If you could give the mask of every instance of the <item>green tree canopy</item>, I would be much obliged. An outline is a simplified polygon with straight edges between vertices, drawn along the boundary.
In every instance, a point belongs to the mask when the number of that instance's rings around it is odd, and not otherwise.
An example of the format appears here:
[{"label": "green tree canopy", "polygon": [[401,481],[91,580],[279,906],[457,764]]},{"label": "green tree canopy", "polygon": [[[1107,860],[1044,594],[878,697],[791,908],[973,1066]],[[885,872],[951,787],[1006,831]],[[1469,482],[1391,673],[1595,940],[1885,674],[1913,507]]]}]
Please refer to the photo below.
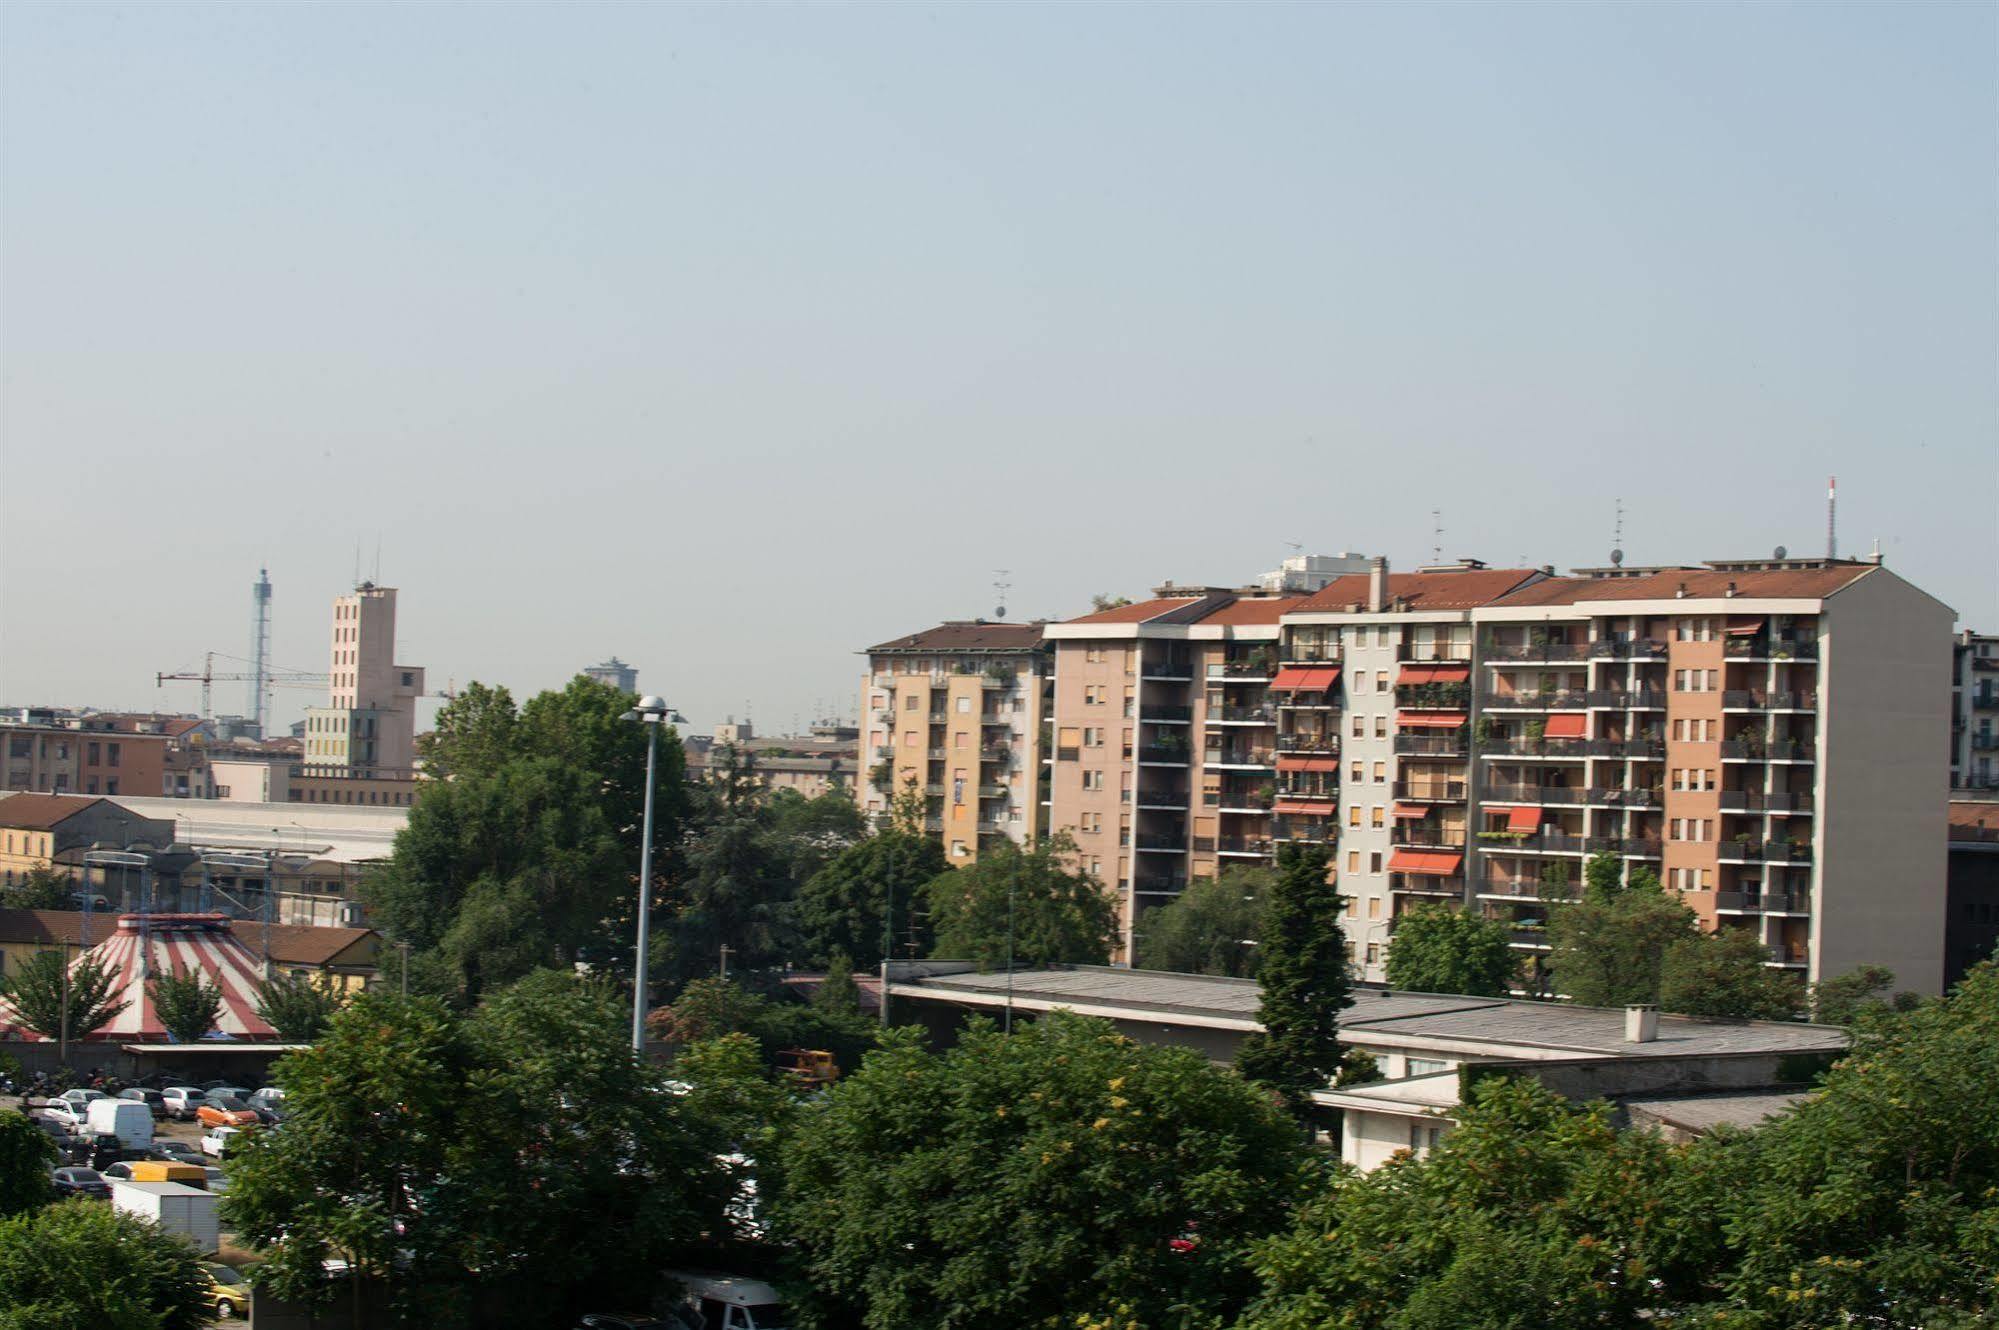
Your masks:
[{"label": "green tree canopy", "polygon": [[95,957],[85,955],[69,966],[60,951],[38,952],[16,966],[10,974],[0,975],[0,995],[11,1004],[23,1025],[48,1039],[80,1039],[102,1027],[130,1005],[126,1000],[113,998],[115,978]]},{"label": "green tree canopy", "polygon": [[893,899],[898,952],[906,956],[928,955],[934,940],[930,929],[925,889],[933,879],[952,870],[936,838],[889,830],[846,847],[803,883],[798,896],[796,920],[806,955],[816,963],[826,963],[835,953],[844,953],[865,970],[877,970],[882,957],[885,907]]},{"label": "green tree canopy", "polygon": [[1763,946],[1749,929],[1727,928],[1715,933],[1700,931],[1669,943],[1662,962],[1659,1004],[1667,1011],[1698,1017],[1733,1019],[1790,1019],[1799,1013],[1804,1001],[1803,988],[1794,977],[1766,966]]},{"label": "green tree canopy", "polygon": [[48,1171],[55,1165],[58,1155],[54,1143],[30,1118],[19,1112],[0,1113],[0,1218],[39,1208],[55,1197]]},{"label": "green tree canopy", "polygon": [[731,1034],[746,1034],[756,1041],[768,1066],[781,1050],[795,1047],[832,1051],[842,1068],[851,1069],[874,1044],[879,1032],[875,1021],[861,1014],[857,1007],[841,1008],[828,1004],[799,1002],[786,995],[775,1000],[747,991],[732,980],[712,978],[691,982],[671,1005],[654,1010],[648,1025],[655,1036],[688,1045],[716,1040]]},{"label": "green tree canopy", "polygon": [[[1240,1258],[1245,1244],[1276,1225],[1301,1178],[1297,1132],[1266,1096],[1191,1051],[1138,1045],[1100,1022],[1058,1012],[1006,1036],[977,1020],[949,1053],[926,1053],[912,1032],[900,1031],[797,1121],[783,1156],[779,1232],[800,1245],[810,1281],[825,1299],[855,1310],[868,1330],[944,1330],[948,1327],[1082,1325],[1092,1316],[1116,1314],[1116,1324],[1164,1327],[1222,1324],[1247,1292]],[[1194,1241],[1184,1254],[1172,1247],[1183,1236]]]},{"label": "green tree canopy", "polygon": [[96,1202],[78,1198],[0,1219],[0,1330],[196,1330],[212,1323],[207,1281],[193,1245],[152,1223]]},{"label": "green tree canopy", "polygon": [[1893,1010],[1909,1010],[1918,1002],[1915,996],[1905,992],[1888,996],[1895,982],[1895,974],[1887,966],[1863,965],[1810,986],[1807,1003],[1813,1021],[1824,1024],[1851,1025]]},{"label": "green tree canopy", "polygon": [[1425,992],[1493,996],[1505,996],[1519,967],[1519,957],[1511,950],[1509,930],[1504,924],[1438,905],[1421,904],[1398,917],[1386,958],[1386,981],[1395,988]]},{"label": "green tree canopy", "polygon": [[1272,893],[1276,873],[1266,867],[1229,867],[1210,879],[1196,880],[1169,902],[1141,913],[1135,926],[1137,962],[1140,968],[1253,978],[1258,970],[1264,903]]},{"label": "green tree canopy", "polygon": [[276,1030],[280,1038],[290,1043],[309,1043],[318,1039],[333,1016],[346,1003],[347,995],[333,974],[312,975],[282,971],[276,971],[258,985],[258,1014]]},{"label": "green tree canopy", "polygon": [[1610,893],[1591,887],[1580,901],[1551,906],[1548,934],[1551,949],[1549,960],[1558,992],[1578,1003],[1600,1007],[1659,1002],[1667,950],[1675,943],[1698,935],[1698,918],[1679,898],[1666,892],[1650,869],[1634,871],[1630,885]]},{"label": "green tree canopy", "polygon": [[45,866],[29,868],[18,882],[8,882],[0,886],[0,909],[67,910],[75,908],[71,896],[79,887],[67,871]]},{"label": "green tree canopy", "polygon": [[1055,963],[1103,964],[1108,961],[1115,928],[1115,906],[1101,883],[1065,865],[1075,846],[1059,835],[1040,842],[1026,851],[1007,841],[983,850],[974,864],[933,877],[923,893],[936,931],[932,954],[940,958],[971,960],[988,969],[1005,966],[1010,951],[1014,964],[1028,966]]},{"label": "green tree canopy", "polygon": [[1339,1070],[1342,1054],[1337,1035],[1338,1012],[1351,1004],[1345,936],[1341,924],[1342,897],[1329,879],[1329,853],[1324,845],[1289,842],[1279,849],[1276,880],[1265,906],[1261,953],[1259,1017],[1263,1030],[1244,1039],[1235,1064],[1245,1077],[1295,1097],[1328,1083]]},{"label": "green tree canopy", "polygon": [[784,858],[795,889],[803,885],[840,854],[868,837],[867,821],[849,792],[836,789],[809,799],[793,789],[779,789],[768,796],[771,833]]},{"label": "green tree canopy", "polygon": [[214,1028],[222,1003],[222,993],[219,986],[209,982],[199,970],[191,968],[182,973],[164,972],[155,975],[148,981],[155,1012],[170,1039],[179,1043],[194,1043],[208,1035]]}]

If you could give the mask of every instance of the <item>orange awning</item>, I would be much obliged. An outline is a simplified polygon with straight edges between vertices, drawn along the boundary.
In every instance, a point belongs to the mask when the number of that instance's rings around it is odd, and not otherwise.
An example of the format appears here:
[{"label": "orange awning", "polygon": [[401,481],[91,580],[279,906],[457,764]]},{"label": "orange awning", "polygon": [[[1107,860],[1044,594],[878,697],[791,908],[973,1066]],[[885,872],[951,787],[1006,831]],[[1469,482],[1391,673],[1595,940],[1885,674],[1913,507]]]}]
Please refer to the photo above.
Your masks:
[{"label": "orange awning", "polygon": [[1512,832],[1534,832],[1538,830],[1543,816],[1543,810],[1537,807],[1526,807],[1516,806],[1509,811],[1505,830]]},{"label": "orange awning", "polygon": [[1434,712],[1412,712],[1402,711],[1397,714],[1397,725],[1408,727],[1443,728],[1458,728],[1467,724],[1467,713],[1460,711]]},{"label": "orange awning", "polygon": [[1397,820],[1408,819],[1420,820],[1425,817],[1429,811],[1427,805],[1398,802],[1393,805],[1392,816]]},{"label": "orange awning", "polygon": [[1753,635],[1760,630],[1764,621],[1760,616],[1730,616],[1727,621],[1726,631],[1727,635],[1744,636]]},{"label": "orange awning", "polygon": [[1442,876],[1456,875],[1461,869],[1463,854],[1459,851],[1398,850],[1393,851],[1387,867],[1389,871]]},{"label": "orange awning", "polygon": [[1277,761],[1277,770],[1281,772],[1338,772],[1340,768],[1339,758],[1323,758],[1280,756]]},{"label": "orange awning", "polygon": [[1583,712],[1552,714],[1545,723],[1544,738],[1584,738],[1586,733],[1587,717]]},{"label": "orange awning", "polygon": [[1396,681],[1397,686],[1437,683],[1466,682],[1470,677],[1469,665],[1460,664],[1438,664],[1434,665],[1405,665],[1400,668]]},{"label": "orange awning", "polygon": [[1321,816],[1329,815],[1333,810],[1332,806],[1335,801],[1333,795],[1317,796],[1307,796],[1293,795],[1274,802],[1273,811],[1282,814],[1297,814]]},{"label": "orange awning", "polygon": [[1340,667],[1310,667],[1286,666],[1281,669],[1269,686],[1272,690],[1289,691],[1328,691],[1337,684],[1341,672]]}]

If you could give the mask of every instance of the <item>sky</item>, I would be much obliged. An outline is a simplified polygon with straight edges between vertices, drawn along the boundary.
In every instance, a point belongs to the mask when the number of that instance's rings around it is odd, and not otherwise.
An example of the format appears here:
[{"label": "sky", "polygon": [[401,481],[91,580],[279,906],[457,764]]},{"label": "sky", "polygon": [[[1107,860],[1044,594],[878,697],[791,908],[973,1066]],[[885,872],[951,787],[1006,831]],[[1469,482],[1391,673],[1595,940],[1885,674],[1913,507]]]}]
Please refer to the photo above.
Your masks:
[{"label": "sky", "polygon": [[[0,8],[0,702],[194,710],[198,689],[153,677],[250,648],[250,583],[270,568],[277,663],[326,670],[331,600],[362,574],[400,588],[400,652],[439,688],[478,679],[533,693],[614,652],[701,730],[733,713],[772,733],[857,706],[861,647],[946,619],[991,614],[1002,579],[1010,618],[1075,616],[1098,591],[1138,596],[1162,580],[1241,584],[1292,551],[1384,553],[1400,569],[1443,555],[1564,567],[1606,560],[1620,500],[1630,563],[1824,552],[1825,477],[1839,475],[1841,551],[1871,550],[1982,630],[1999,630],[1999,20],[1992,5],[212,5],[15,4]],[[217,685],[217,710],[241,711],[242,685]],[[281,721],[317,698],[280,691]]]}]

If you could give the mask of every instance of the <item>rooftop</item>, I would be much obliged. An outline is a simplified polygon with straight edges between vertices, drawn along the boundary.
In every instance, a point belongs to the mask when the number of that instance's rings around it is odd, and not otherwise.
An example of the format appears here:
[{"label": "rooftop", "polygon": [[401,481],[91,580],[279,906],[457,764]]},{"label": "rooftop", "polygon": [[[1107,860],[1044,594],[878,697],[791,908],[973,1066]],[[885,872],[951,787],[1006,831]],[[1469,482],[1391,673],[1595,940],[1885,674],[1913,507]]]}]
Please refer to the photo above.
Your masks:
[{"label": "rooftop", "polygon": [[1622,1106],[1638,1120],[1653,1119],[1684,1130],[1704,1134],[1723,1126],[1747,1128],[1792,1110],[1809,1095],[1806,1091],[1751,1090],[1640,1098],[1630,1097],[1620,1099]]},{"label": "rooftop", "polygon": [[1948,805],[1948,839],[1953,842],[1999,842],[1999,801],[1973,800],[1953,800]]},{"label": "rooftop", "polygon": [[1157,597],[1100,611],[1061,622],[1067,624],[1132,624],[1146,622],[1199,604],[1205,598],[1198,596],[1177,596],[1173,597]]},{"label": "rooftop", "polygon": [[[1440,611],[1470,609],[1491,603],[1544,574],[1539,569],[1495,569],[1468,567],[1460,570],[1386,574],[1386,591],[1390,602],[1401,602],[1406,609],[1416,611]],[[1292,607],[1293,613],[1342,613],[1368,603],[1371,574],[1350,574],[1337,579]]]},{"label": "rooftop", "polygon": [[903,652],[1024,652],[1036,650],[1042,641],[1041,623],[1037,622],[1014,623],[980,620],[951,621],[869,647],[868,654],[887,654]]},{"label": "rooftop", "polygon": [[97,796],[27,793],[16,793],[0,797],[0,827],[31,830],[48,830],[93,807],[110,801]]},{"label": "rooftop", "polygon": [[[269,927],[271,959],[281,964],[323,965],[359,943],[375,936],[373,929],[358,927],[321,927],[272,923]],[[0,909],[0,943],[83,946],[85,914],[73,911]],[[235,937],[254,950],[261,950],[265,925],[255,920],[234,920],[230,925]],[[103,942],[117,931],[119,916],[99,912],[91,915],[90,945]]]},{"label": "rooftop", "polygon": [[1637,577],[1552,577],[1520,589],[1497,601],[1502,608],[1565,605],[1599,601],[1666,600],[1680,598],[1682,589],[1688,599],[1823,599],[1877,569],[1872,562],[1762,571],[1738,571],[1709,568],[1668,570]]}]

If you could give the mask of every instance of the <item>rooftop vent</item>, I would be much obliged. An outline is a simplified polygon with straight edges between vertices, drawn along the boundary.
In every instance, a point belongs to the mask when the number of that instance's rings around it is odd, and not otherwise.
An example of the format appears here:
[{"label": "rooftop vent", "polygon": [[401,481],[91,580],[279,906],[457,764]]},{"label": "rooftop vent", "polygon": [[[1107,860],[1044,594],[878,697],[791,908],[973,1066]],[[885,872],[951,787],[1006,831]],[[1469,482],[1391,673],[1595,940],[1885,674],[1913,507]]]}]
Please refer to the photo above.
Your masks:
[{"label": "rooftop vent", "polygon": [[1656,1040],[1658,1028],[1658,1008],[1651,1004],[1635,1004],[1625,1007],[1625,1041],[1633,1043],[1648,1043]]}]

